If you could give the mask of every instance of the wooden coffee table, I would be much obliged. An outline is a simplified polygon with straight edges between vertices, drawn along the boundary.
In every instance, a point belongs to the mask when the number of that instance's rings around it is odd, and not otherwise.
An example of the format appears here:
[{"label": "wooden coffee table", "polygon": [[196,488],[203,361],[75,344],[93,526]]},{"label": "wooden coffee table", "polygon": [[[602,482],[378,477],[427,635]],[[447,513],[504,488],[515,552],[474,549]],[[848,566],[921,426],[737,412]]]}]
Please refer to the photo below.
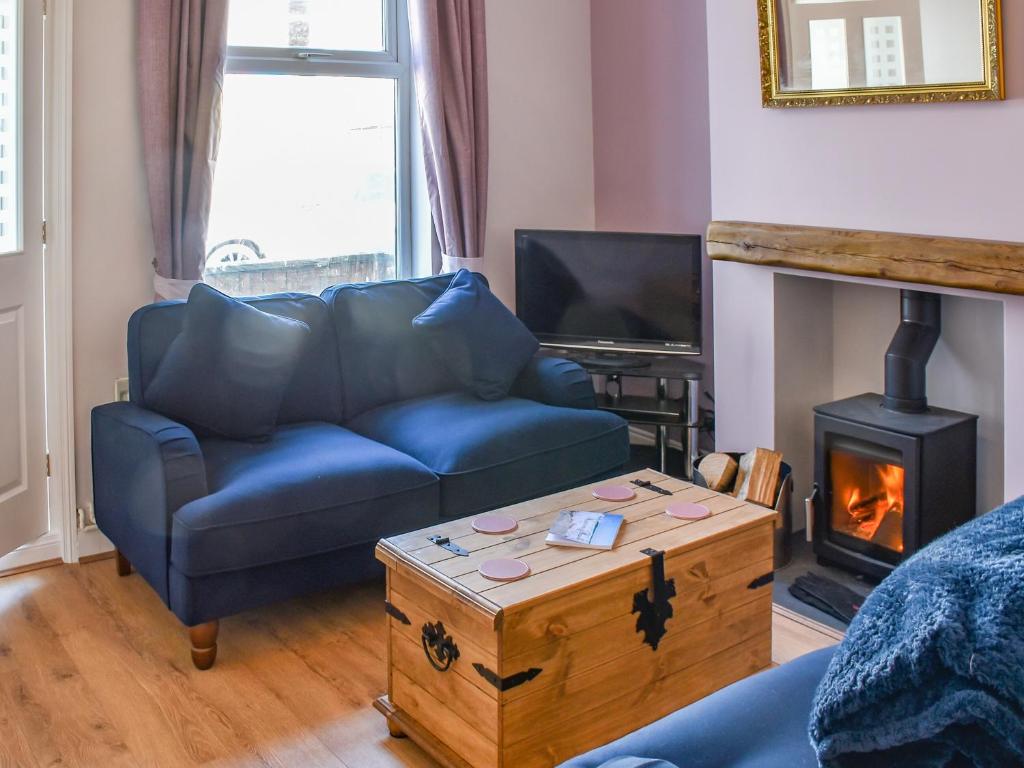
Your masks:
[{"label": "wooden coffee table", "polygon": [[[772,535],[777,513],[647,470],[511,506],[500,511],[520,521],[516,532],[498,536],[475,533],[470,517],[380,541],[376,556],[387,566],[388,695],[377,700],[393,735],[408,735],[443,765],[455,768],[527,768],[551,766],[619,737],[770,665],[772,609]],[[548,546],[544,540],[557,512],[566,508],[620,512],[626,519],[613,551]],[[511,556],[529,563],[531,575],[517,582],[499,583],[482,578],[477,569],[483,560]],[[628,484],[637,479],[652,482],[671,495],[640,487],[634,500],[616,503],[596,500],[591,491],[600,485]],[[664,514],[668,503],[694,501],[709,507],[713,516],[699,521],[682,521]]]}]

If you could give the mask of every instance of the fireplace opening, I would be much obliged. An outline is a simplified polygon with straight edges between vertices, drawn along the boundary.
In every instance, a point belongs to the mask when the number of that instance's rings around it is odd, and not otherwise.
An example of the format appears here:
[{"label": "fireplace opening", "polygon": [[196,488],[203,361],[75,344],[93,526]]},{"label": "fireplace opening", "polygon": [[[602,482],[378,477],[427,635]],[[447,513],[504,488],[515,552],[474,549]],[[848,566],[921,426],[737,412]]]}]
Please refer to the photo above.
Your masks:
[{"label": "fireplace opening", "polygon": [[864,541],[888,551],[902,554],[904,550],[903,525],[905,502],[905,471],[900,461],[889,458],[882,459],[854,449],[834,448],[830,454],[831,509],[830,526],[835,533]]},{"label": "fireplace opening", "polygon": [[813,513],[813,548],[821,561],[846,567],[870,578],[882,579],[900,562],[929,542],[975,516],[978,416],[930,406],[926,397],[926,366],[941,333],[941,303],[939,297],[915,291],[901,292],[901,321],[885,358],[885,394],[868,393],[815,407],[815,491],[808,503]]}]

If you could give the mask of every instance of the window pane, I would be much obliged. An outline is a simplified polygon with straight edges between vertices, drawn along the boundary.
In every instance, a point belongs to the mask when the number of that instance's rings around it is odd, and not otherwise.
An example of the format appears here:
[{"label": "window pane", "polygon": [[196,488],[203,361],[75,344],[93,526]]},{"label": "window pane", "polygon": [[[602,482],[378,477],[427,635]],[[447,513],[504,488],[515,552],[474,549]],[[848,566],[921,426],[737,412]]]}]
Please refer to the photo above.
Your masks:
[{"label": "window pane", "polygon": [[0,0],[0,253],[19,251],[20,198],[19,160],[21,151],[19,134],[20,124],[18,93],[20,78],[20,52],[18,48],[18,18],[19,4],[14,0]]},{"label": "window pane", "polygon": [[382,51],[385,46],[383,0],[236,0],[229,15],[228,44],[238,46],[313,48],[339,50]]},{"label": "window pane", "polygon": [[395,80],[379,78],[255,75],[234,74],[226,77],[220,152],[217,162],[208,238],[207,282],[233,295],[252,295],[289,290],[319,293],[326,285],[387,279],[396,277],[396,225]]}]

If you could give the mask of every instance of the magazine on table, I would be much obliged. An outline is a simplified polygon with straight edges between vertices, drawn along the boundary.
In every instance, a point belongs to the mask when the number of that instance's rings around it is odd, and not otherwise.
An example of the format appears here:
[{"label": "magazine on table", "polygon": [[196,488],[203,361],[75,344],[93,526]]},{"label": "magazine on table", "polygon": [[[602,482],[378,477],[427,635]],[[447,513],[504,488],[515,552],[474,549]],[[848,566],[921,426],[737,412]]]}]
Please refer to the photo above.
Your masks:
[{"label": "magazine on table", "polygon": [[623,515],[604,512],[593,512],[573,510],[562,510],[549,530],[546,543],[554,545],[608,550],[612,549],[623,522]]}]

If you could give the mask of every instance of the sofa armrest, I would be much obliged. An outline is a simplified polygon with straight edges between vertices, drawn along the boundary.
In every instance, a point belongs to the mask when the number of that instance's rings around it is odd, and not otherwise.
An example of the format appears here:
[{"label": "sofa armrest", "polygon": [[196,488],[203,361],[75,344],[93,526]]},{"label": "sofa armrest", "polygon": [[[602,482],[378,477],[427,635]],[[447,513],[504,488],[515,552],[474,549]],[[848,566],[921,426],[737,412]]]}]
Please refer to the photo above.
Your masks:
[{"label": "sofa armrest", "polygon": [[521,373],[511,389],[511,395],[541,402],[550,405],[583,409],[594,409],[596,404],[592,378],[583,368],[573,361],[561,358],[542,356],[535,356]]},{"label": "sofa armrest", "polygon": [[202,452],[194,433],[182,424],[129,403],[112,403],[94,408],[92,412],[92,457],[95,512],[98,526],[163,598],[168,601],[167,580],[172,515],[182,506],[208,494],[206,475]]}]

